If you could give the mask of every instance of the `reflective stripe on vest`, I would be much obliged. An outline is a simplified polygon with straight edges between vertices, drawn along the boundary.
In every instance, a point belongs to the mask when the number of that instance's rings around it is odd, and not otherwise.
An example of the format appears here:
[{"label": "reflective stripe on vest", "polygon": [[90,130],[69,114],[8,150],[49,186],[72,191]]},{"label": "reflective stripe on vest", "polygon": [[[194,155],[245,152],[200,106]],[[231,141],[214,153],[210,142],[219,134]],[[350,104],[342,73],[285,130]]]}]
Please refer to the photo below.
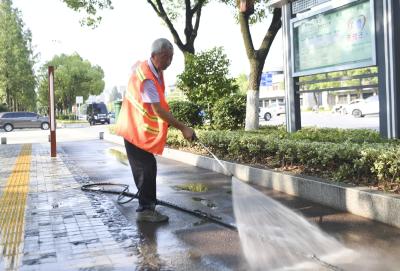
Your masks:
[{"label": "reflective stripe on vest", "polygon": [[146,79],[142,70],[140,66],[139,65],[136,69],[136,74],[140,81],[142,82]]}]

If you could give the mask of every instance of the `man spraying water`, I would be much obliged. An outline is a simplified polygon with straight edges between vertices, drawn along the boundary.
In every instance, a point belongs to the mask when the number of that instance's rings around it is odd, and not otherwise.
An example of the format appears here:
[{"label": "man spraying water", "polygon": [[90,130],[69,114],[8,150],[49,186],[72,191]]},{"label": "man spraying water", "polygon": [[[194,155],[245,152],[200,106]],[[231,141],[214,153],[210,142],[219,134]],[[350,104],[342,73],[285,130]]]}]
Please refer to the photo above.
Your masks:
[{"label": "man spraying water", "polygon": [[174,51],[171,43],[166,39],[161,38],[154,41],[151,48],[151,55],[150,59],[137,63],[133,68],[116,127],[116,133],[124,138],[124,142],[129,162],[138,191],[139,205],[137,209],[137,220],[151,222],[164,222],[168,220],[168,216],[162,214],[156,211],[155,208],[157,202],[156,195],[156,186],[157,164],[154,154],[162,154],[166,141],[167,133],[169,125],[181,130],[183,136],[190,141],[194,133],[193,129],[179,121],[170,113],[168,104],[164,96],[165,87],[163,71],[167,69],[171,63]]}]

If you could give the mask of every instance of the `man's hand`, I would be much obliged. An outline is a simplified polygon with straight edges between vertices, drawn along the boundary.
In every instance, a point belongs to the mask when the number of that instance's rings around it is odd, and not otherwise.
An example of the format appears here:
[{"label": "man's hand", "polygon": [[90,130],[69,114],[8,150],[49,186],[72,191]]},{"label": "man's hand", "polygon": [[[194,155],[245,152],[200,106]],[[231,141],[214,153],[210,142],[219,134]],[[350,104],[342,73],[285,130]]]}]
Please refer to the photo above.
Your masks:
[{"label": "man's hand", "polygon": [[192,142],[195,138],[195,133],[193,129],[189,127],[185,126],[185,127],[182,128],[184,129],[181,129],[182,134],[184,138],[190,142]]},{"label": "man's hand", "polygon": [[171,125],[176,128],[180,130],[181,130],[183,137],[190,142],[195,138],[195,133],[193,129],[187,126],[183,123],[174,118],[172,114],[161,107],[160,103],[152,103],[151,105],[153,110],[158,116]]}]

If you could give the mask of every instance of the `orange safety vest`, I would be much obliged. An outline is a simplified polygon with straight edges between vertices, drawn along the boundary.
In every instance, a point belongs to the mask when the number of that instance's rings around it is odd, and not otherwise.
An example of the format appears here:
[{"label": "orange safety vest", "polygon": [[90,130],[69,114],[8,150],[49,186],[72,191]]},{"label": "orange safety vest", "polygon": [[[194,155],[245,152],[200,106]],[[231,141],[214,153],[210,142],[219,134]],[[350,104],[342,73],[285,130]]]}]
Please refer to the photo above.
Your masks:
[{"label": "orange safety vest", "polygon": [[142,99],[143,86],[144,80],[152,80],[157,90],[162,108],[169,112],[169,107],[164,95],[165,87],[162,73],[160,74],[161,84],[153,73],[150,68],[147,61],[139,62],[139,63],[133,71],[129,81],[127,90],[121,108],[116,127],[116,133],[134,145],[148,152],[155,154],[162,154],[166,142],[168,127],[168,123],[163,120],[154,113],[150,103],[144,103]]}]

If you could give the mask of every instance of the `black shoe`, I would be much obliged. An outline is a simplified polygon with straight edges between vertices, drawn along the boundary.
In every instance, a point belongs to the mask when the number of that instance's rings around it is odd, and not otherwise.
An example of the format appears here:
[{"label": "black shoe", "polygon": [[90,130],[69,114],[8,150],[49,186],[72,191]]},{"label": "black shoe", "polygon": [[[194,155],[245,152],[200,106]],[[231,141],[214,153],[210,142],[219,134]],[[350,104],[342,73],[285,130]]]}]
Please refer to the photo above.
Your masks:
[{"label": "black shoe", "polygon": [[137,212],[137,215],[136,220],[142,222],[151,222],[156,223],[165,222],[169,220],[169,217],[160,213],[155,210],[151,210],[147,209],[148,210],[145,210]]}]

